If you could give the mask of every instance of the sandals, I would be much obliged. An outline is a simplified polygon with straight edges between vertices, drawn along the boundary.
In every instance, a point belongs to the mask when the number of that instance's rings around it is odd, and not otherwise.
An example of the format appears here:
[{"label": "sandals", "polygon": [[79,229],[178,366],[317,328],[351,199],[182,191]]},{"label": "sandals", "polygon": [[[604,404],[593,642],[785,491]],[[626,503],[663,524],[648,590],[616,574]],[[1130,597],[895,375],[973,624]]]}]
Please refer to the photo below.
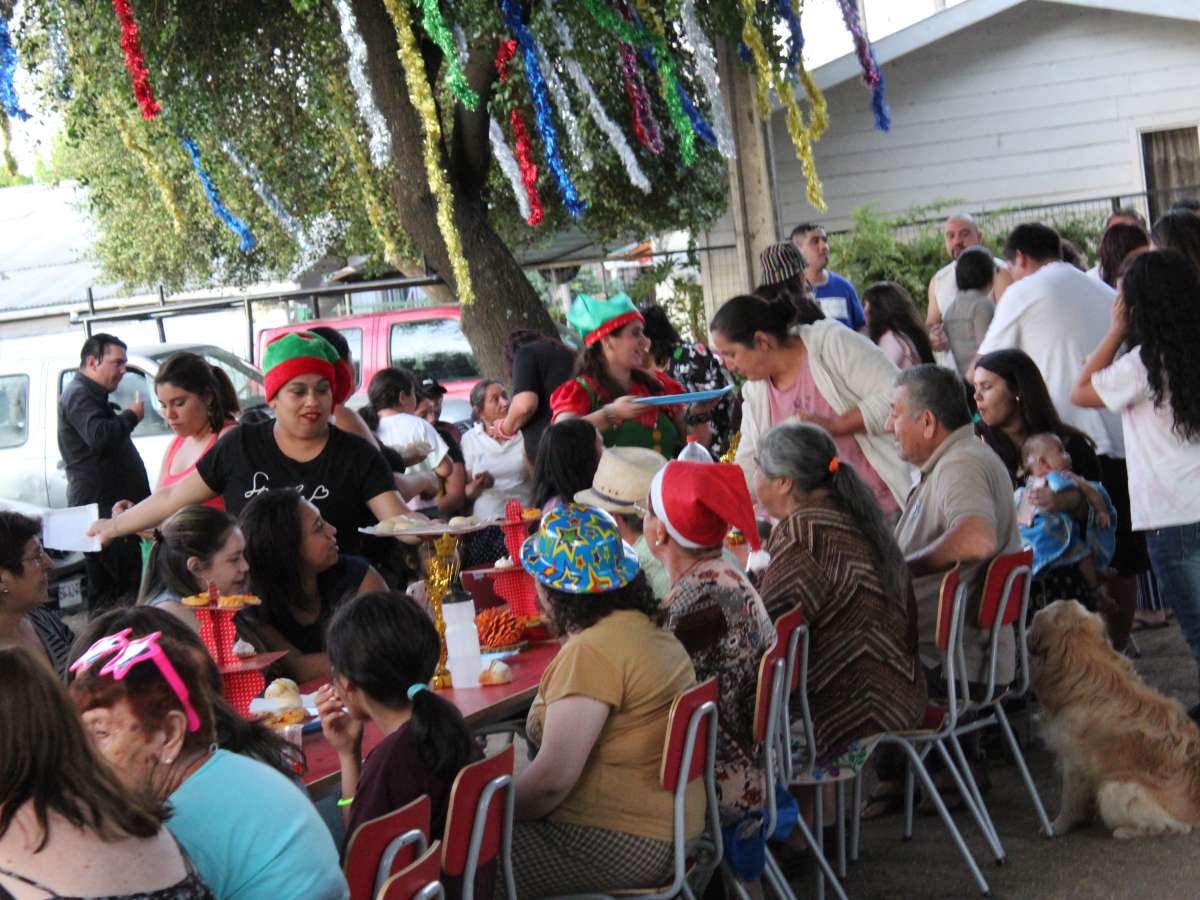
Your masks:
[{"label": "sandals", "polygon": [[864,801],[860,811],[860,819],[867,820],[879,818],[902,811],[904,807],[904,791],[903,782],[880,783],[869,797]]}]

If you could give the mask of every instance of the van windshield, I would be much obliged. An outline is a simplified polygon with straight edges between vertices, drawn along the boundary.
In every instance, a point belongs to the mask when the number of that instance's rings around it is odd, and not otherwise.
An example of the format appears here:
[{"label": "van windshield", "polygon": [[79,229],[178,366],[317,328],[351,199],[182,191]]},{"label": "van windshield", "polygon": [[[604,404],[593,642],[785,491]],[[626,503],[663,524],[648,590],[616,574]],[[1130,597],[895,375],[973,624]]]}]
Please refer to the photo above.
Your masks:
[{"label": "van windshield", "polygon": [[[232,383],[240,405],[243,411],[266,403],[262,373],[233,354],[216,347],[206,346],[188,348],[211,365],[219,366],[227,373]],[[153,357],[160,365],[172,353],[168,352]]]},{"label": "van windshield", "polygon": [[390,364],[404,367],[424,376],[432,376],[440,382],[474,380],[481,377],[472,352],[456,318],[440,318],[399,322],[392,325],[390,331]]}]

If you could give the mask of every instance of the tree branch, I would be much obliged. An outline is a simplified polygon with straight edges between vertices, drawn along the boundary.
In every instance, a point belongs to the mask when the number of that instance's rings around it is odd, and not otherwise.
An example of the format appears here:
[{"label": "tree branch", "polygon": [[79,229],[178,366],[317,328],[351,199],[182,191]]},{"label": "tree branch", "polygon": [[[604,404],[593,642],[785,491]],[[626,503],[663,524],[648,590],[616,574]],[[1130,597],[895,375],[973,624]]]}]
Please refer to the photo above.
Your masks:
[{"label": "tree branch", "polygon": [[474,200],[480,199],[491,163],[491,150],[488,136],[489,126],[489,100],[497,75],[494,64],[494,48],[489,42],[470,47],[464,71],[471,88],[476,91],[480,99],[476,110],[472,111],[459,104],[455,108],[449,144],[450,154],[449,163],[466,196]]}]

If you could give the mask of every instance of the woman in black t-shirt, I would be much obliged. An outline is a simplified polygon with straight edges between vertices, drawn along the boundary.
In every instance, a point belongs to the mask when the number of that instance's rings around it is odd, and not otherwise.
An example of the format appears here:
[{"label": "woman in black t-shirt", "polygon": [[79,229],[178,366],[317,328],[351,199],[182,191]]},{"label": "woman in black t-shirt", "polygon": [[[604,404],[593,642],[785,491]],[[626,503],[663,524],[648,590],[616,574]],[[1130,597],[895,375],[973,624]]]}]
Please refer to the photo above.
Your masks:
[{"label": "woman in black t-shirt", "polygon": [[310,501],[341,534],[341,547],[354,553],[362,542],[357,527],[409,512],[379,451],[365,441],[330,424],[334,395],[336,352],[325,340],[304,331],[282,336],[268,345],[264,359],[266,392],[275,420],[241,425],[227,432],[191,473],[112,519],[98,520],[89,531],[105,542],[155,526],[180,508],[222,496],[228,512],[237,515],[250,499],[270,489],[291,488]]},{"label": "woman in black t-shirt", "polygon": [[327,523],[314,505],[291,489],[260,493],[247,504],[238,521],[246,537],[246,559],[250,566],[251,590],[264,601],[262,607],[249,607],[241,614],[253,619],[269,650],[290,651],[279,665],[298,682],[329,676],[329,660],[325,650],[325,629],[336,608],[347,598],[365,592],[387,589],[383,578],[362,557],[339,554],[336,528]]}]

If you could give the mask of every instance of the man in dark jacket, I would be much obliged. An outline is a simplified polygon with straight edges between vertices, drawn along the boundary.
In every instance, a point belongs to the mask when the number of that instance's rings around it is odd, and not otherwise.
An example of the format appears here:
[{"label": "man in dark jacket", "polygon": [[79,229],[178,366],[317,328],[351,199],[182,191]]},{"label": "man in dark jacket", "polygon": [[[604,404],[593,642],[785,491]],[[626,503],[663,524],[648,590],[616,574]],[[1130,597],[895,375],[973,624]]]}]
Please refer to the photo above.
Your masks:
[{"label": "man in dark jacket", "polygon": [[[127,410],[119,411],[107,398],[117,388],[127,369],[126,345],[113,335],[99,333],[89,338],[82,347],[80,369],[59,397],[58,441],[67,476],[69,505],[76,506],[97,502],[101,519],[111,517],[113,504],[121,500],[140,501],[150,495],[147,472],[130,436],[144,416],[144,401],[137,397]],[[85,554],[89,611],[93,614],[124,601],[131,602],[137,591],[141,572],[141,560],[137,538],[132,536],[113,541],[102,552]]]}]

